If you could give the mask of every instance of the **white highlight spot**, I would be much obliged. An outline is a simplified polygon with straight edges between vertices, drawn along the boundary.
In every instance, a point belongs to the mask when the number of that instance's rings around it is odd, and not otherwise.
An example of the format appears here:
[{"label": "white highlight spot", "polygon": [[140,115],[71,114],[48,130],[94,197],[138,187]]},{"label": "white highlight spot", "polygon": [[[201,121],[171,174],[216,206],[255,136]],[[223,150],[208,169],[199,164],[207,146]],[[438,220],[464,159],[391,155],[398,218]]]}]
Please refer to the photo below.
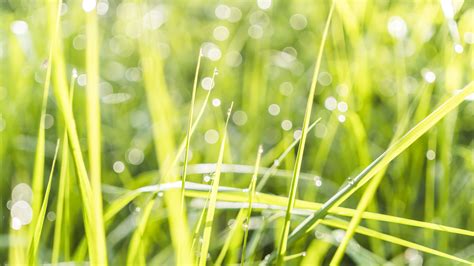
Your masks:
[{"label": "white highlight spot", "polygon": [[292,28],[296,30],[303,30],[307,25],[307,20],[305,16],[301,14],[295,14],[291,16],[289,21]]},{"label": "white highlight spot", "polygon": [[129,150],[127,154],[127,161],[132,164],[134,165],[138,165],[142,163],[144,160],[144,154],[142,150],[135,148],[133,148]]},{"label": "white highlight spot", "polygon": [[348,108],[348,107],[347,103],[346,103],[342,101],[338,103],[337,106],[337,107],[339,111],[345,113],[343,112],[347,112]]},{"label": "white highlight spot", "polygon": [[429,149],[431,150],[428,150],[426,154],[426,158],[429,160],[434,160],[436,156],[436,154],[433,150]]},{"label": "white highlight spot", "polygon": [[302,134],[302,131],[300,130],[295,130],[293,136],[295,140],[300,139]]},{"label": "white highlight spot", "polygon": [[281,126],[283,130],[287,131],[291,130],[292,126],[292,122],[289,120],[283,120],[281,124]]},{"label": "white highlight spot", "polygon": [[11,30],[14,34],[18,35],[22,35],[26,33],[28,30],[28,25],[25,21],[19,20],[15,20],[11,25]]},{"label": "white highlight spot", "polygon": [[215,129],[210,129],[205,132],[204,138],[207,143],[211,144],[215,144],[219,139],[219,135],[218,131],[214,130]]},{"label": "white highlight spot", "polygon": [[240,111],[236,111],[232,116],[232,119],[235,124],[239,126],[241,126],[245,125],[248,119],[247,115],[244,111],[238,110]]},{"label": "white highlight spot", "polygon": [[210,77],[206,77],[202,79],[201,84],[202,88],[206,90],[211,90],[214,86],[214,82],[212,78]]},{"label": "white highlight spot", "polygon": [[430,83],[434,83],[436,79],[436,75],[433,71],[427,70],[425,71],[423,71],[422,75],[426,82]]},{"label": "white highlight spot", "polygon": [[77,79],[77,82],[79,86],[86,86],[87,82],[87,78],[85,74],[80,74]]},{"label": "white highlight spot", "polygon": [[455,52],[459,54],[463,53],[464,50],[462,45],[460,44],[455,44],[454,47]]},{"label": "white highlight spot", "polygon": [[337,100],[333,97],[330,97],[326,98],[326,99],[324,103],[325,108],[331,111],[335,110],[337,107]]},{"label": "white highlight spot", "polygon": [[32,219],[32,209],[28,202],[21,200],[14,203],[11,209],[11,214],[12,218],[16,218],[15,217],[19,219],[22,225],[25,225],[30,223]]},{"label": "white highlight spot", "polygon": [[121,161],[116,161],[115,163],[114,161],[113,168],[114,172],[119,173],[123,173],[125,169],[125,166],[123,162]]},{"label": "white highlight spot", "polygon": [[397,39],[402,39],[406,36],[408,31],[406,23],[401,17],[397,16],[390,17],[390,18],[387,26],[389,34],[393,37]]},{"label": "white highlight spot", "polygon": [[82,5],[83,10],[88,13],[89,12],[93,11],[95,9],[97,2],[96,4],[96,0],[83,0]]},{"label": "white highlight spot", "polygon": [[20,230],[22,226],[22,223],[20,219],[16,217],[13,217],[11,221],[11,225],[12,229],[16,230]]},{"label": "white highlight spot", "polygon": [[276,116],[280,113],[280,109],[279,105],[275,104],[271,104],[268,108],[269,115],[270,113],[272,116]]},{"label": "white highlight spot", "polygon": [[217,107],[221,105],[221,100],[217,98],[214,98],[212,101],[212,105],[215,107]]},{"label": "white highlight spot", "polygon": [[219,26],[215,28],[213,32],[213,36],[216,40],[221,41],[222,41],[226,40],[229,36],[229,31],[227,27],[223,26]]},{"label": "white highlight spot", "polygon": [[215,14],[217,18],[222,19],[228,19],[230,17],[231,13],[231,9],[226,5],[218,5],[215,10]]},{"label": "white highlight spot", "polygon": [[260,9],[265,10],[270,8],[272,4],[272,1],[270,0],[257,0],[257,4]]},{"label": "white highlight spot", "polygon": [[345,116],[341,114],[341,115],[338,116],[338,120],[339,122],[344,123],[346,119],[346,117]]}]

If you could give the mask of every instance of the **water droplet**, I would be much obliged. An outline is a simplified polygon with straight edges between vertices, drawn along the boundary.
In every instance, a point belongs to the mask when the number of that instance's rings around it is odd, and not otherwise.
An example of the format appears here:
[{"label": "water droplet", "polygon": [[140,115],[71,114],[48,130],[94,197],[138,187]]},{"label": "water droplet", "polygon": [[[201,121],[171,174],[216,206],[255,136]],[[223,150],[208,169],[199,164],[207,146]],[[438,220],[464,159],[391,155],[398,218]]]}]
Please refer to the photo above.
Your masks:
[{"label": "water droplet", "polygon": [[423,69],[422,71],[422,75],[425,81],[429,83],[434,83],[436,79],[436,74],[432,71],[427,69]]},{"label": "water droplet", "polygon": [[20,219],[16,217],[13,217],[11,221],[11,225],[12,229],[16,230],[20,230],[22,226],[22,223]]},{"label": "water droplet", "polygon": [[265,10],[270,8],[272,4],[272,0],[257,0],[257,4],[260,9]]},{"label": "water droplet", "polygon": [[224,26],[217,26],[213,31],[213,36],[216,40],[220,41],[224,41],[228,38],[230,33],[229,32],[228,28]]},{"label": "water droplet", "polygon": [[346,117],[345,116],[341,114],[342,115],[338,115],[338,121],[342,123],[344,123],[346,119]]},{"label": "water droplet", "polygon": [[338,103],[337,106],[337,107],[339,111],[345,113],[343,112],[347,112],[348,108],[348,106],[346,102],[342,101]]},{"label": "water droplet", "polygon": [[215,107],[217,107],[221,105],[221,100],[217,98],[214,98],[212,101],[212,105]]},{"label": "water droplet", "polygon": [[293,136],[295,140],[300,139],[302,134],[302,131],[298,129],[299,130],[295,130]]},{"label": "water droplet", "polygon": [[305,16],[301,14],[295,14],[290,17],[290,25],[293,29],[298,30],[303,30],[307,25],[307,20]]},{"label": "water droplet", "polygon": [[278,167],[280,165],[280,161],[278,160],[274,160],[273,165],[277,166]]},{"label": "water droplet", "polygon": [[335,110],[337,107],[337,100],[333,97],[330,97],[326,98],[326,99],[324,103],[325,108],[331,111]]},{"label": "water droplet", "polygon": [[393,37],[397,39],[402,39],[406,36],[408,31],[406,23],[401,17],[397,16],[391,16],[389,20],[387,26],[389,34]]},{"label": "water droplet", "polygon": [[210,182],[211,178],[211,176],[207,175],[206,174],[203,178],[203,181],[207,183]]},{"label": "water droplet", "polygon": [[231,9],[226,5],[221,4],[216,7],[215,12],[216,17],[220,19],[228,19],[230,17],[231,13]]},{"label": "water droplet", "polygon": [[240,111],[236,111],[232,116],[232,120],[236,125],[241,126],[245,125],[248,119],[247,115],[244,111],[238,110]]},{"label": "water droplet", "polygon": [[116,173],[120,173],[124,172],[125,168],[125,166],[123,162],[121,161],[116,161],[115,163],[114,161],[113,167],[113,171]]},{"label": "water droplet", "polygon": [[93,11],[95,9],[96,5],[96,0],[83,0],[82,5],[83,10],[88,13],[89,12]]},{"label": "water droplet", "polygon": [[11,216],[14,217],[18,218],[21,222],[22,226],[30,223],[32,219],[32,209],[28,202],[21,200],[14,203],[11,209]]},{"label": "water droplet", "polygon": [[281,126],[283,130],[287,131],[291,130],[292,126],[292,122],[289,120],[283,120],[281,124]]},{"label": "water droplet", "polygon": [[434,160],[436,156],[436,155],[435,151],[434,151],[430,149],[431,150],[428,150],[426,154],[426,158],[429,160]]},{"label": "water droplet", "polygon": [[280,108],[278,104],[271,104],[268,108],[268,112],[273,116],[277,116],[280,112]]},{"label": "water droplet", "polygon": [[214,86],[214,80],[210,77],[206,77],[202,79],[201,84],[202,88],[206,90],[211,90]]},{"label": "water droplet", "polygon": [[132,148],[127,151],[127,161],[131,164],[136,165],[140,165],[144,160],[144,155],[143,151],[137,148]]},{"label": "water droplet", "polygon": [[28,30],[28,25],[25,21],[19,20],[15,20],[17,21],[13,21],[10,28],[13,33],[17,35],[21,35],[25,34]]}]

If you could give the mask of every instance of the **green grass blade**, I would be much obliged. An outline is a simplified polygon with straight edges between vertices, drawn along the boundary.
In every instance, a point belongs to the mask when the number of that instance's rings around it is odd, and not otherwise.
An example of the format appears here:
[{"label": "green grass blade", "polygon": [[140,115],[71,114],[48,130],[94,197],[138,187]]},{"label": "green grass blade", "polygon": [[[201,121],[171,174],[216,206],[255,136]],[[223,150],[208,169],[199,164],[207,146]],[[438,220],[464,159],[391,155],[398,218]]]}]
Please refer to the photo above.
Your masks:
[{"label": "green grass blade", "polygon": [[252,205],[254,200],[256,189],[256,185],[258,173],[258,169],[260,164],[260,161],[263,150],[262,146],[260,146],[258,150],[257,158],[256,160],[254,173],[251,180],[251,183],[248,190],[249,190],[249,203],[247,211],[247,215],[246,220],[243,227],[244,229],[244,233],[243,244],[241,253],[241,265],[244,265],[246,254],[247,241],[249,228],[249,224],[252,211]]},{"label": "green grass blade", "polygon": [[[103,223],[101,180],[101,117],[99,95],[99,38],[98,27],[97,8],[86,13],[86,74],[87,78],[86,91],[86,124],[88,151],[89,167],[89,175],[92,193],[92,197],[93,202],[96,206],[93,212],[95,223],[101,225],[95,227],[97,241],[101,243],[105,243],[105,233]],[[102,263],[107,264],[107,252],[105,244],[94,247],[99,255],[102,256]]]},{"label": "green grass blade", "polygon": [[[394,216],[370,212],[362,212],[362,218],[367,219],[415,227],[442,232],[468,236],[474,236],[474,231],[463,229],[432,223]],[[276,206],[281,207],[286,206],[288,199],[285,197],[256,192],[254,203],[265,204],[269,206]],[[247,202],[248,198],[247,193],[243,192],[218,192],[218,200],[232,202]],[[298,200],[295,203],[295,209],[302,210],[310,210],[312,211],[321,209],[323,205],[321,203]],[[354,216],[356,210],[342,207],[336,207],[328,212],[331,214],[349,217]],[[207,193],[200,191],[187,190],[185,194],[189,197],[205,198]]]},{"label": "green grass blade", "polygon": [[[268,169],[264,173],[262,178],[260,179],[256,188],[256,191],[260,191],[264,187],[270,176],[274,175],[278,168],[280,164],[299,142],[300,138],[297,138],[279,155],[277,159],[274,160],[272,166]],[[242,225],[245,217],[245,213],[243,209],[241,209],[236,217],[235,222],[235,226],[231,228],[217,259],[215,263],[217,265],[221,265],[226,255],[227,251],[236,232],[238,227]],[[309,133],[321,119],[319,118],[314,122],[312,123],[308,129],[307,133]]]},{"label": "green grass blade", "polygon": [[[40,122],[38,130],[36,147],[33,171],[32,182],[33,199],[32,204],[32,209],[33,213],[32,224],[35,224],[42,204],[41,199],[43,196],[44,170],[45,146],[45,118],[50,85],[51,81],[52,67],[52,58],[56,45],[56,37],[58,34],[58,30],[59,26],[61,1],[55,7],[56,13],[55,18],[55,22],[48,24],[51,36],[51,41],[49,53],[45,80],[44,84],[40,117]],[[29,232],[30,232],[30,238],[34,232],[32,226]]]},{"label": "green grass blade", "polygon": [[474,92],[473,82],[471,82],[457,94],[452,96],[448,99],[428,116],[409,131],[402,138],[389,148],[370,165],[365,169],[356,177],[327,201],[320,210],[310,216],[295,229],[290,237],[291,241],[294,241],[299,238],[312,228],[315,222],[325,217],[329,210],[340,205],[345,200],[373,177],[377,173],[387,165],[421,136],[429,130],[452,110],[458,106],[468,95]]},{"label": "green grass blade", "polygon": [[[84,228],[86,233],[88,243],[89,255],[91,264],[107,265],[107,261],[106,246],[102,219],[98,214],[103,212],[97,209],[101,207],[94,203],[93,198],[92,190],[81,149],[79,138],[76,128],[76,124],[71,104],[69,99],[68,85],[66,77],[66,66],[64,58],[62,46],[60,44],[58,37],[56,37],[58,44],[53,53],[53,64],[55,65],[54,76],[54,94],[57,101],[59,111],[61,112],[66,122],[65,124],[69,140],[69,145],[77,174],[83,213]],[[48,4],[54,4],[54,1],[47,1]]]},{"label": "green grass blade", "polygon": [[184,160],[183,165],[182,183],[181,190],[180,211],[184,218],[185,214],[183,209],[184,203],[184,192],[186,179],[189,151],[191,137],[191,133],[193,120],[195,101],[198,81],[199,72],[201,61],[202,56],[202,52],[200,49],[196,69],[192,92],[191,105],[189,113],[189,116],[187,132],[185,142]]},{"label": "green grass blade", "polygon": [[[472,266],[472,262],[470,262],[461,258],[442,252],[413,242],[407,241],[403,239],[382,233],[360,226],[355,230],[357,233],[376,238],[395,244],[414,249],[427,253],[445,258],[450,260],[467,264]],[[321,224],[324,224],[329,226],[343,229],[347,229],[348,223],[343,221],[335,220],[321,220]]]},{"label": "green grass blade", "polygon": [[[68,171],[69,167],[69,152],[67,131],[68,130],[64,129],[63,136],[63,144],[61,154],[61,165],[59,179],[59,187],[57,203],[56,210],[56,216],[54,232],[52,255],[52,259],[51,261],[53,265],[59,262],[60,249],[62,236],[63,224],[65,211],[65,207],[69,192],[69,183],[70,183]],[[70,86],[70,101],[72,106],[72,102],[74,93],[74,87],[77,76],[76,70],[73,70]]]},{"label": "green grass blade", "polygon": [[201,266],[205,266],[208,257],[208,253],[212,229],[212,225],[214,218],[215,209],[217,198],[219,183],[220,179],[221,171],[220,169],[223,161],[225,144],[226,144],[227,132],[227,127],[232,109],[234,103],[232,103],[227,113],[227,117],[222,136],[216,171],[214,176],[213,183],[209,200],[209,205],[207,211],[204,230],[203,235],[203,241],[200,253],[199,264]]},{"label": "green grass blade", "polygon": [[49,196],[51,188],[52,179],[56,162],[57,156],[59,149],[59,144],[60,142],[58,138],[57,142],[54,156],[49,177],[47,186],[41,208],[37,218],[36,223],[34,227],[34,232],[33,236],[30,240],[28,250],[28,265],[36,265],[37,263],[39,245],[41,234],[43,230],[43,226],[47,208]]},{"label": "green grass blade", "polygon": [[332,3],[326,23],[321,41],[318,55],[314,71],[311,85],[306,107],[302,130],[302,136],[300,141],[296,159],[296,163],[294,167],[294,171],[290,186],[288,206],[286,211],[285,220],[279,245],[278,252],[277,265],[281,265],[287,249],[287,241],[290,230],[290,223],[291,213],[295,202],[300,170],[301,168],[304,151],[306,140],[306,133],[308,130],[314,97],[321,63],[324,49],[335,4],[335,0]]}]

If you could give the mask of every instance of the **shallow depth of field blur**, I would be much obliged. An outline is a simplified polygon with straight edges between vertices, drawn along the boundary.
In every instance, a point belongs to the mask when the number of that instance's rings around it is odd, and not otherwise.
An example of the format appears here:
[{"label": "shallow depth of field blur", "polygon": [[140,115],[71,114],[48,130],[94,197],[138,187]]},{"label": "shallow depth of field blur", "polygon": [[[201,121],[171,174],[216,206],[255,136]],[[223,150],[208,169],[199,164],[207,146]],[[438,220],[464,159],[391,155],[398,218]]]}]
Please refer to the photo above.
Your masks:
[{"label": "shallow depth of field blur", "polygon": [[[474,79],[474,0],[410,1],[370,0],[336,0],[326,41],[321,42],[332,1],[292,1],[262,0],[254,1],[62,0],[57,26],[58,0],[0,0],[0,264],[14,264],[67,262],[116,265],[137,264],[164,265],[192,263],[257,265],[271,262],[268,255],[279,252],[293,173],[297,158],[298,144],[281,160],[277,158],[301,136],[310,85],[321,44],[325,42],[309,124],[321,119],[307,134],[296,196],[300,201],[292,211],[290,233],[309,215],[334,195],[396,141],[450,97],[457,94]],[[340,265],[442,265],[463,264],[458,259],[474,262],[474,94],[470,94],[442,119],[382,170],[383,177],[365,212],[390,215],[383,219],[364,216],[358,225],[389,237],[355,231],[339,262],[333,261],[354,212],[331,212],[323,219],[346,227],[331,226],[331,222],[319,224],[297,241],[289,243],[283,258],[285,264]],[[192,122],[197,125],[186,146],[194,78],[201,49],[201,58]],[[263,148],[256,183],[256,196],[249,206],[252,178],[260,144]],[[356,210],[367,184],[345,200],[341,207]],[[219,178],[215,214],[209,218],[211,188]],[[180,189],[186,152],[188,156],[185,190]],[[44,115],[42,111],[45,82],[50,82]],[[272,165],[276,169],[260,187],[259,182]],[[185,193],[185,214],[181,214],[180,193]],[[48,184],[56,149],[58,153],[48,192]],[[223,145],[222,164],[218,163],[224,131],[227,135]],[[208,244],[207,259],[202,260],[202,250]],[[252,206],[250,220],[244,219],[248,207]],[[121,206],[124,195],[134,195]],[[227,128],[227,111],[233,102]],[[212,232],[207,240],[204,227]],[[73,86],[73,100],[68,98]],[[451,231],[436,225],[450,226]]]}]

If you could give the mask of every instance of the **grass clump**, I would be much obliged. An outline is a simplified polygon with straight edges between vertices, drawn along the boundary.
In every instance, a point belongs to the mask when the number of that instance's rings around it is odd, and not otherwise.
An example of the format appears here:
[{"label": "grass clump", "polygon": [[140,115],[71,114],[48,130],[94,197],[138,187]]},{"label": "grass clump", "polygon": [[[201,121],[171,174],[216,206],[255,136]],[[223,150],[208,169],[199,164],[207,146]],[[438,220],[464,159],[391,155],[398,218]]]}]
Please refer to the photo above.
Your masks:
[{"label": "grass clump", "polygon": [[414,2],[337,0],[333,1],[164,1],[60,0],[36,1],[0,1],[0,264],[19,265],[67,264],[118,265],[445,265],[474,263],[474,214],[471,210],[474,166],[474,87],[472,71],[473,7],[469,1]]}]

